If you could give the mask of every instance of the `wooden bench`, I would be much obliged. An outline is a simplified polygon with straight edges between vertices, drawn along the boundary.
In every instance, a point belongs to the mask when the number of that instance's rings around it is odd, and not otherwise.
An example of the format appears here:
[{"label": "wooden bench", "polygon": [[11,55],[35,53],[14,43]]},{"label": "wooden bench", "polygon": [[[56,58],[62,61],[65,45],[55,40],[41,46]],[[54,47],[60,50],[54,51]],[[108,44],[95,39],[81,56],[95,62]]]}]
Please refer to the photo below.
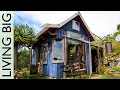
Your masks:
[{"label": "wooden bench", "polygon": [[[86,70],[85,69],[81,69],[81,67],[80,67],[81,63],[77,62],[77,63],[73,63],[72,65],[64,65],[64,69],[63,72],[65,72],[67,74],[67,76],[81,76],[81,75],[86,73]],[[82,64],[83,64],[83,63]]]}]

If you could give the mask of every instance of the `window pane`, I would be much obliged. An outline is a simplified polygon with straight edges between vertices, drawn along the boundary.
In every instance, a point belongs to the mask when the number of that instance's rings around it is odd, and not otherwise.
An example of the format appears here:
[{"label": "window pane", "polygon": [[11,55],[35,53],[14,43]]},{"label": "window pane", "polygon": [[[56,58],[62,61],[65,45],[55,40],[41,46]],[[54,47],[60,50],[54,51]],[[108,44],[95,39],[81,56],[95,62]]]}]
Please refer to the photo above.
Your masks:
[{"label": "window pane", "polygon": [[63,45],[62,41],[56,41],[55,39],[54,44],[54,60],[62,60],[63,58]]},{"label": "window pane", "polygon": [[48,43],[44,43],[41,47],[41,59],[44,63],[45,62],[47,61],[48,53]]},{"label": "window pane", "polygon": [[85,55],[86,57],[85,52],[85,48],[84,44],[85,46],[84,42],[77,40],[72,39],[68,39],[67,42],[67,54],[68,52],[67,57],[67,61],[68,59],[67,63],[70,64],[76,63],[80,63],[80,67],[81,69],[85,68],[85,60],[86,62]]}]

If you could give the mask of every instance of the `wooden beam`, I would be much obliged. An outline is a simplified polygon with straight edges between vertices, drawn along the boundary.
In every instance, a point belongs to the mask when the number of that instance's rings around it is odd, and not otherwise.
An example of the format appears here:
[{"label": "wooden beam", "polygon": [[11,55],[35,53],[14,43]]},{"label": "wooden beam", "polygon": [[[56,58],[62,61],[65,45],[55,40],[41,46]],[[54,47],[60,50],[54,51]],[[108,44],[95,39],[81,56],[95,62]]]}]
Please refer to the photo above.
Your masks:
[{"label": "wooden beam", "polygon": [[100,63],[99,52],[99,47],[97,47],[97,51],[98,61],[98,73],[100,73]]},{"label": "wooden beam", "polygon": [[55,33],[53,33],[49,31],[47,32],[51,35],[57,35],[57,34],[56,30]]},{"label": "wooden beam", "polygon": [[[67,65],[67,38],[65,36],[64,41],[64,65]],[[63,77],[64,79],[68,77],[67,76],[65,72],[63,72]]]},{"label": "wooden beam", "polygon": [[90,42],[82,39],[77,39],[72,37],[72,38],[68,36],[64,36],[71,39],[73,39],[77,40],[87,43],[88,43]]},{"label": "wooden beam", "polygon": [[91,54],[92,56],[91,52],[91,48],[90,41],[89,39],[89,58],[90,62],[89,60],[90,68],[90,77],[92,73],[92,59]]}]

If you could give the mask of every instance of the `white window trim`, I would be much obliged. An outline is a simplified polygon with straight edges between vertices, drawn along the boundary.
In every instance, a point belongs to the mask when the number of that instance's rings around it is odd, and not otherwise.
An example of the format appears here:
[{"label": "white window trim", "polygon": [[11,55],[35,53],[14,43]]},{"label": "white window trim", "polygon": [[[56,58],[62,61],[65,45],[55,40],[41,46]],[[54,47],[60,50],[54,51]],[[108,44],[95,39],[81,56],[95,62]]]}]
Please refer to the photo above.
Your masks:
[{"label": "white window trim", "polygon": [[62,53],[63,51],[62,55],[63,53],[62,57],[63,55],[62,59],[63,58],[62,60],[54,60],[54,40],[56,39],[53,39],[52,42],[52,63],[64,63],[64,40],[63,38],[62,41],[63,46]]}]

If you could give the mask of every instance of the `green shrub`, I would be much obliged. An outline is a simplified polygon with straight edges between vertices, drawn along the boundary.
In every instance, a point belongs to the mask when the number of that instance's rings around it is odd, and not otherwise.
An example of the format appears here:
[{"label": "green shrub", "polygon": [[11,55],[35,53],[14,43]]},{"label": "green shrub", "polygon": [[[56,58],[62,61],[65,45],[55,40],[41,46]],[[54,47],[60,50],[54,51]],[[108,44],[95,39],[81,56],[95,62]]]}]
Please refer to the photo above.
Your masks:
[{"label": "green shrub", "polygon": [[120,67],[114,67],[111,69],[119,72],[120,72]]}]

